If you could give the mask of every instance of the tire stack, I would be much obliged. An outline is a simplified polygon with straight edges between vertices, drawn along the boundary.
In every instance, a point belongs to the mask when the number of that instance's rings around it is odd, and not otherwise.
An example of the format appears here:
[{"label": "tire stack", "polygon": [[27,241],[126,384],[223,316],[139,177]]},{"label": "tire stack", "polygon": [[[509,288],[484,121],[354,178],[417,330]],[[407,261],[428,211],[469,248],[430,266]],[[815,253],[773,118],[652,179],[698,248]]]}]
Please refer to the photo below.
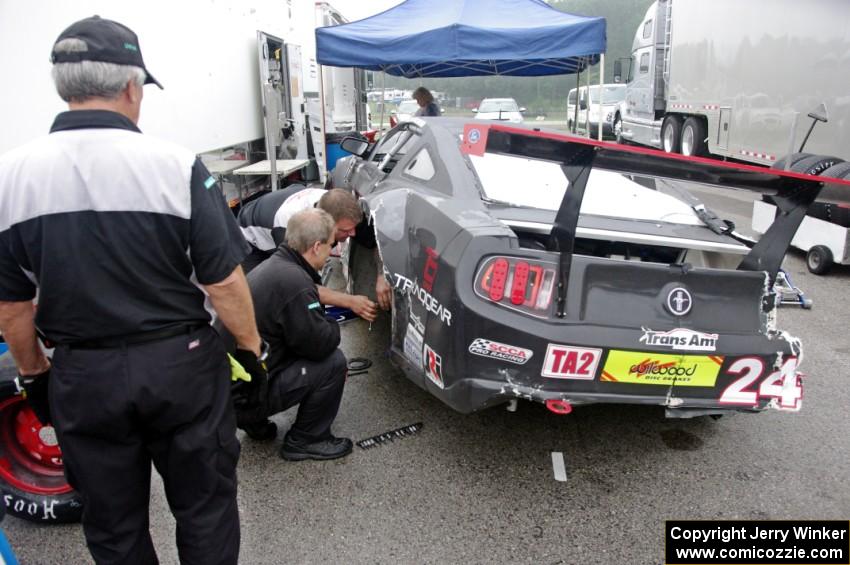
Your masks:
[{"label": "tire stack", "polygon": [[[779,159],[771,168],[779,170],[785,170],[787,165],[790,172],[847,180],[850,180],[850,162],[844,162],[842,158],[804,153],[794,153]],[[806,215],[850,228],[850,208],[833,204],[815,201],[809,209]],[[807,251],[806,262],[808,270],[814,274],[825,274],[831,267],[834,259],[829,247],[822,245],[814,245]]]}]

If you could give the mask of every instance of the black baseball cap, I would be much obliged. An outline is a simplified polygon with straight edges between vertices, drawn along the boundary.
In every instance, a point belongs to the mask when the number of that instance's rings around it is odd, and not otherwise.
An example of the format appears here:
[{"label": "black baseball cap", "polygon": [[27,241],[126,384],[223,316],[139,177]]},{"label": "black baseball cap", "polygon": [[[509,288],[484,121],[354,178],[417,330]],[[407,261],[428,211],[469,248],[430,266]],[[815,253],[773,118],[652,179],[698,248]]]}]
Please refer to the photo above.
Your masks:
[{"label": "black baseball cap", "polygon": [[72,38],[81,40],[87,45],[85,50],[69,52],[65,51],[59,52],[52,50],[51,63],[68,63],[84,61],[95,61],[112,63],[122,65],[130,65],[142,68],[146,74],[145,84],[154,84],[163,89],[162,85],[149,72],[144,63],[137,36],[134,32],[127,27],[117,22],[96,15],[74,23],[61,33],[54,44],[62,40]]}]

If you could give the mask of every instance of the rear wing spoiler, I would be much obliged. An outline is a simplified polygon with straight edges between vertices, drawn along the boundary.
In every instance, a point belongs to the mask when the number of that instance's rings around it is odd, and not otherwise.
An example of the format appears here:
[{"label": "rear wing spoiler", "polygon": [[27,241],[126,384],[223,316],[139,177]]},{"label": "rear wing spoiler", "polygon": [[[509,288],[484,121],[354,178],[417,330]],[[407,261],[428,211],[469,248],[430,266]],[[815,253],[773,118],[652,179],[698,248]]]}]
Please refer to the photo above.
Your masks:
[{"label": "rear wing spoiler", "polygon": [[787,250],[810,205],[816,200],[845,204],[850,203],[850,182],[764,168],[670,154],[655,150],[590,140],[557,133],[523,129],[499,124],[465,124],[461,152],[473,155],[482,155],[486,152],[559,162],[571,188],[565,192],[551,232],[549,248],[560,253],[560,283],[558,291],[558,316],[565,316],[566,282],[569,278],[579,213],[590,171],[593,167],[623,173],[753,191],[772,196],[779,213],[773,224],[738,265],[738,270],[767,272],[772,286]]}]

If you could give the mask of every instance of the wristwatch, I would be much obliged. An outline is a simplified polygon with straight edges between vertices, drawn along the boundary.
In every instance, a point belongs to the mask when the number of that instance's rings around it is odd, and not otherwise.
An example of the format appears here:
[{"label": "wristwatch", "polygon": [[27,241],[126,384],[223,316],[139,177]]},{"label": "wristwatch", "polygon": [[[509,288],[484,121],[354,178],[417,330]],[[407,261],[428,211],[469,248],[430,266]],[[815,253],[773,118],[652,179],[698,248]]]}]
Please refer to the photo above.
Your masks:
[{"label": "wristwatch", "polygon": [[260,353],[257,359],[261,363],[266,361],[269,355],[270,348],[269,344],[266,340],[262,339],[261,340]]}]

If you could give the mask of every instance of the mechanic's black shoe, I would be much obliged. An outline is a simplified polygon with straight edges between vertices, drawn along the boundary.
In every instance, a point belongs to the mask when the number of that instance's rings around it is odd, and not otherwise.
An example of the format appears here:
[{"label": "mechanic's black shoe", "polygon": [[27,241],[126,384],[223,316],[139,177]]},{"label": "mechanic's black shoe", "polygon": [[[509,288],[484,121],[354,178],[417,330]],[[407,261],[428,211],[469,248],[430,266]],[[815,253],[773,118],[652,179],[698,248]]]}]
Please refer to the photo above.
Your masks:
[{"label": "mechanic's black shoe", "polygon": [[251,439],[257,441],[269,441],[275,439],[277,435],[277,427],[275,423],[267,419],[266,420],[243,425],[242,428]]},{"label": "mechanic's black shoe", "polygon": [[343,457],[351,453],[353,448],[353,442],[347,438],[339,438],[332,436],[328,439],[308,444],[301,445],[289,442],[285,439],[280,451],[280,455],[284,460],[297,461],[309,459],[322,460],[329,460]]}]

